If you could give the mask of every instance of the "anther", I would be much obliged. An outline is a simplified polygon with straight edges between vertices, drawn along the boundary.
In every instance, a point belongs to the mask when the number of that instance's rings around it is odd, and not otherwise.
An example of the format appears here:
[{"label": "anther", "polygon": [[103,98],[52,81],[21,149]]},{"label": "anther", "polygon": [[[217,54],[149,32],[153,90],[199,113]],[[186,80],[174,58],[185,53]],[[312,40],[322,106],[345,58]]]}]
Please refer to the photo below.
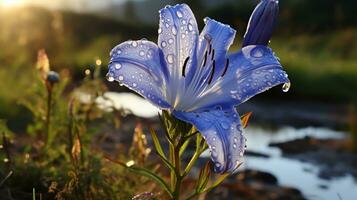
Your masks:
[{"label": "anther", "polygon": [[202,67],[204,67],[206,65],[207,55],[207,50],[204,55],[204,59]]},{"label": "anther", "polygon": [[224,76],[228,68],[229,64],[229,60],[227,57],[224,70],[221,76],[222,78]]},{"label": "anther", "polygon": [[210,75],[209,78],[208,83],[209,85],[212,81],[215,69],[215,60],[213,60],[212,66],[212,70]]},{"label": "anther", "polygon": [[185,77],[185,71],[188,61],[190,57],[187,57],[184,62],[182,70],[182,76]]}]

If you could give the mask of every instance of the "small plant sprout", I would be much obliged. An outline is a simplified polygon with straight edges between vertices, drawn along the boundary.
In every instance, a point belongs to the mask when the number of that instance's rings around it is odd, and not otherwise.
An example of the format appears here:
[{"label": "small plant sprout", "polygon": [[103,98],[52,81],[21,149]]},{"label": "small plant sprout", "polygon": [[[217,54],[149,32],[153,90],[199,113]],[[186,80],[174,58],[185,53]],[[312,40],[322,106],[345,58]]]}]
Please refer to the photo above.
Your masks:
[{"label": "small plant sprout", "polygon": [[[172,199],[180,199],[183,180],[203,151],[209,148],[214,172],[222,174],[209,186],[210,165],[206,165],[202,171],[195,190],[188,198],[192,198],[200,193],[207,192],[218,185],[230,174],[236,172],[237,168],[242,164],[245,147],[245,139],[242,131],[243,125],[235,107],[254,96],[280,84],[285,84],[282,90],[287,91],[290,84],[288,77],[272,50],[267,46],[274,27],[278,11],[278,2],[274,0],[262,0],[255,9],[250,19],[241,50],[231,53],[227,52],[235,37],[236,31],[228,25],[223,24],[208,17],[204,18],[205,26],[200,34],[195,17],[188,5],[182,4],[171,6],[167,6],[159,11],[160,17],[160,26],[158,30],[158,44],[143,39],[123,42],[114,48],[110,54],[111,58],[107,75],[108,81],[116,81],[136,92],[164,111],[161,117],[165,135],[169,145],[169,151],[168,156],[161,146],[155,131],[151,131],[157,154],[170,170],[170,184],[166,184],[164,180],[148,170],[139,167],[123,165],[132,170],[152,178],[164,188]],[[181,158],[192,138],[196,138],[196,150],[190,162],[184,167]]]}]

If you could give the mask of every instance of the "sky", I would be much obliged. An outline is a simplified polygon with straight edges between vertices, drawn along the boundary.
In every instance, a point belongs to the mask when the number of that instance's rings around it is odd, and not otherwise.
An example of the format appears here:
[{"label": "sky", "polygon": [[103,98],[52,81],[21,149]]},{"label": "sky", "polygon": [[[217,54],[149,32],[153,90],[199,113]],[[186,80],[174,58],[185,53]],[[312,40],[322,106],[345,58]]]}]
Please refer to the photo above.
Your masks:
[{"label": "sky", "polygon": [[32,5],[41,6],[52,9],[68,9],[80,12],[85,11],[91,11],[100,9],[105,8],[111,5],[112,4],[119,4],[129,0],[0,0],[0,7],[7,8],[23,6],[28,5]]}]

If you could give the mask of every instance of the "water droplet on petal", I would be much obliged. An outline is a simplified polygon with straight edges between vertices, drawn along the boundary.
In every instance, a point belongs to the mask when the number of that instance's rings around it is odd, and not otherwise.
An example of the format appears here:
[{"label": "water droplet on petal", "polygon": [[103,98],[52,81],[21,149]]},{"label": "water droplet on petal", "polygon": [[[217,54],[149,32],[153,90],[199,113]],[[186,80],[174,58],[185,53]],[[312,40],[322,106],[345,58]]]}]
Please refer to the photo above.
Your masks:
[{"label": "water droplet on petal", "polygon": [[150,58],[151,58],[154,53],[154,50],[150,49],[147,51],[147,57]]},{"label": "water droplet on petal", "polygon": [[174,58],[172,54],[169,54],[167,57],[167,59],[168,63],[172,64],[174,62]]},{"label": "water droplet on petal", "polygon": [[160,27],[158,30],[158,34],[161,34],[162,33],[162,29]]},{"label": "water droplet on petal", "polygon": [[176,11],[177,16],[178,18],[182,18],[183,17],[183,13],[182,12],[178,10],[179,11]]},{"label": "water droplet on petal", "polygon": [[239,139],[235,138],[233,139],[234,143],[237,143],[239,141],[237,140]]},{"label": "water droplet on petal", "polygon": [[233,146],[234,149],[238,148],[237,147],[236,143],[234,143]]},{"label": "water droplet on petal", "polygon": [[182,21],[181,21],[184,26],[187,22],[187,21],[183,19]]},{"label": "water droplet on petal", "polygon": [[243,152],[240,152],[239,155],[242,156],[243,156]]},{"label": "water droplet on petal", "polygon": [[133,41],[132,44],[133,47],[137,47],[137,45],[138,45],[136,41]]},{"label": "water droplet on petal", "polygon": [[222,122],[221,125],[223,129],[228,129],[229,128],[229,124],[225,122]]},{"label": "water droplet on petal", "polygon": [[132,86],[135,87],[138,85],[135,83],[133,83]]},{"label": "water droplet on petal", "polygon": [[193,30],[193,28],[192,24],[189,23],[188,26],[188,30],[191,31]]},{"label": "water droplet on petal", "polygon": [[286,82],[288,83],[284,83],[282,87],[282,91],[284,92],[288,92],[290,88],[291,84],[290,82]]},{"label": "water droplet on petal", "polygon": [[141,50],[139,53],[140,56],[144,56],[145,54],[145,52]]},{"label": "water droplet on petal", "polygon": [[231,90],[230,92],[231,94],[235,94],[239,91],[235,90]]},{"label": "water droplet on petal", "polygon": [[165,23],[165,27],[168,28],[169,28],[169,24],[167,23]]},{"label": "water droplet on petal", "polygon": [[173,26],[171,30],[173,35],[176,35],[177,34],[177,30],[175,26]]},{"label": "water droplet on petal", "polygon": [[209,20],[211,19],[209,17],[205,17],[204,20],[205,25],[208,21]]},{"label": "water droplet on petal", "polygon": [[261,48],[258,47],[254,48],[251,52],[251,56],[258,58],[262,57],[264,54],[263,50]]},{"label": "water droplet on petal", "polygon": [[168,41],[169,44],[172,44],[174,41],[171,37]]},{"label": "water droplet on petal", "polygon": [[119,70],[122,66],[120,63],[116,63],[114,67],[115,67],[115,69]]},{"label": "water droplet on petal", "polygon": [[109,73],[107,73],[106,78],[109,82],[113,82],[114,80],[113,74]]},{"label": "water droplet on petal", "polygon": [[186,35],[185,34],[181,34],[181,37],[182,39],[186,37]]},{"label": "water droplet on petal", "polygon": [[124,78],[121,74],[119,77],[118,75],[118,80],[120,80],[120,81],[124,80]]},{"label": "water droplet on petal", "polygon": [[162,40],[161,45],[164,49],[167,45],[168,44],[164,41],[163,42]]},{"label": "water droplet on petal", "polygon": [[215,163],[216,168],[220,168],[221,166],[221,164],[217,162],[218,163]]}]

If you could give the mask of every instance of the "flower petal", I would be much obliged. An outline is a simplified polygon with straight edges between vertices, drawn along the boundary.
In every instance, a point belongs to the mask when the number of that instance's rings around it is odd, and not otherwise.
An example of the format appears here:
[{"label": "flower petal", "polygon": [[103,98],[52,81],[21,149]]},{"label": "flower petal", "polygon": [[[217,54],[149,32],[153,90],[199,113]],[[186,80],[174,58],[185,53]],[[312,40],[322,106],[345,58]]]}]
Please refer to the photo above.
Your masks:
[{"label": "flower petal", "polygon": [[198,29],[196,20],[190,8],[185,4],[179,4],[174,6],[167,6],[163,9],[160,10],[160,22],[158,42],[159,47],[162,49],[165,59],[167,63],[170,76],[170,80],[167,94],[168,92],[171,104],[175,106],[178,102],[185,90],[185,75],[186,73],[196,61],[196,48],[198,37]]},{"label": "flower petal", "polygon": [[109,71],[107,75],[109,79],[115,80],[141,95],[160,108],[169,108],[170,106],[166,100],[166,95],[165,91],[168,74],[166,64],[163,60],[163,56],[161,50],[154,43],[144,40],[137,41],[127,41],[115,47],[111,52],[111,61],[109,65]]},{"label": "flower petal", "polygon": [[185,112],[175,111],[173,112],[174,116],[184,121],[192,124],[198,129],[205,139],[209,147],[211,154],[211,158],[214,163],[214,167],[216,172],[220,173],[229,172],[234,172],[238,165],[242,163],[242,161],[245,145],[245,139],[242,133],[242,128],[240,119],[235,109],[231,108],[232,109],[222,110],[220,107],[201,112]]},{"label": "flower petal", "polygon": [[[227,61],[226,56],[227,52],[235,37],[236,31],[229,26],[214,20],[207,17],[204,20],[206,24],[200,36],[200,40],[199,46],[197,52],[197,56],[198,64],[192,67],[187,77],[188,82],[186,82],[187,86],[187,91],[185,95],[185,99],[192,99],[192,96],[198,96],[200,92],[204,90],[209,86],[208,82],[213,82],[223,73]],[[188,101],[181,108],[186,108],[187,106],[192,104],[192,102]]]},{"label": "flower petal", "polygon": [[229,56],[230,63],[224,76],[217,80],[212,87],[200,94],[198,97],[197,103],[190,108],[189,111],[193,111],[202,110],[217,105],[227,108],[237,105],[246,101],[250,98],[275,86],[284,83],[290,83],[286,73],[270,48],[260,45],[251,45],[246,47],[245,47],[240,51]]},{"label": "flower petal", "polygon": [[262,0],[256,7],[252,14],[248,23],[248,26],[244,38],[243,42],[243,46],[254,45],[267,45],[271,37],[275,24],[277,20],[278,13],[279,11],[278,0]]}]

